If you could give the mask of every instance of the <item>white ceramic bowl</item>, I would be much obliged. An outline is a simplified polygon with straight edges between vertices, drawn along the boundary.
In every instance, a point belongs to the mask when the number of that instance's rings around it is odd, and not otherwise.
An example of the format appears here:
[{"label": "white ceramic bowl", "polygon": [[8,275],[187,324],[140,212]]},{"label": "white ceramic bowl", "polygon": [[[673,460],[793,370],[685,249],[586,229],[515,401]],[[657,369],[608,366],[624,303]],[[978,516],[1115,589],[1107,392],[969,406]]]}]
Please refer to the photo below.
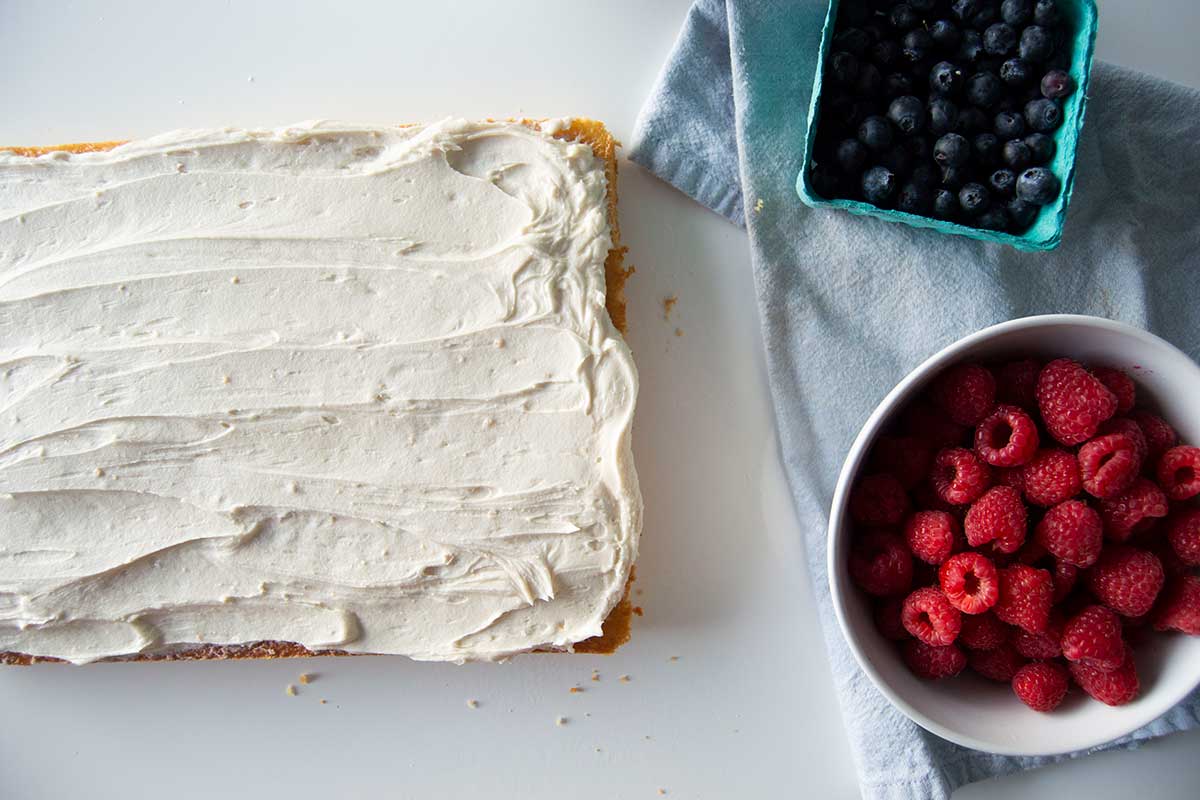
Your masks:
[{"label": "white ceramic bowl", "polygon": [[1178,349],[1148,332],[1101,318],[1067,315],[1048,315],[1015,320],[984,329],[939,351],[904,378],[883,400],[868,419],[850,449],[836,487],[830,515],[828,568],[835,611],[845,638],[864,672],[895,706],[920,726],[946,739],[974,749],[1008,755],[1051,755],[1097,746],[1123,736],[1157,718],[1200,685],[1200,637],[1154,634],[1136,650],[1136,659],[1142,694],[1127,706],[1110,708],[1073,689],[1057,711],[1044,715],[1026,708],[1007,687],[967,673],[949,680],[925,681],[911,675],[894,646],[875,630],[870,601],[849,578],[847,565],[852,533],[847,507],[849,491],[878,434],[887,428],[896,411],[918,395],[930,380],[948,366],[959,362],[1031,355],[1047,358],[1067,355],[1084,363],[1125,368],[1137,380],[1140,398],[1149,398],[1187,443],[1200,443],[1200,368]]}]

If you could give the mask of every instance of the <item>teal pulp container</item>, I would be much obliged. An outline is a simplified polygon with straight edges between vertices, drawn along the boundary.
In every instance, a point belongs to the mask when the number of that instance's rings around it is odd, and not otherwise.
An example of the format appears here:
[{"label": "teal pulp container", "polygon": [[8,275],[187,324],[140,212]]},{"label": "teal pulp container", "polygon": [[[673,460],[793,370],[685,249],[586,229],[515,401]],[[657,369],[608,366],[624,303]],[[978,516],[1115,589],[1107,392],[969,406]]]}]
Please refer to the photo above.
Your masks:
[{"label": "teal pulp container", "polygon": [[1058,5],[1067,25],[1075,32],[1070,71],[1077,88],[1064,104],[1063,123],[1055,133],[1056,153],[1049,167],[1061,180],[1062,190],[1055,203],[1045,206],[1032,226],[1020,235],[978,229],[942,220],[877,207],[862,201],[823,198],[816,193],[811,183],[813,149],[817,127],[820,123],[819,112],[825,64],[834,34],[839,0],[830,0],[825,21],[809,109],[802,170],[797,180],[797,192],[805,204],[817,209],[835,209],[981,240],[1009,245],[1022,250],[1051,250],[1059,244],[1074,183],[1076,151],[1084,120],[1098,16],[1094,0],[1058,0]]}]

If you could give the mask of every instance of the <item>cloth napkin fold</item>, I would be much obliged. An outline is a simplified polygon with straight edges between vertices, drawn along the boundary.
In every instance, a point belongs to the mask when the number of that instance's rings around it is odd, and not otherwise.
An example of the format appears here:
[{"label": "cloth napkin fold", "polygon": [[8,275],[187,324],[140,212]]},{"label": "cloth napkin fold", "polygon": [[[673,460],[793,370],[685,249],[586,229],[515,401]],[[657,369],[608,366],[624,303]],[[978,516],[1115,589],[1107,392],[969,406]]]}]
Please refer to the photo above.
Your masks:
[{"label": "cloth napkin fold", "polygon": [[[961,336],[1002,320],[1040,313],[1071,312],[1103,316],[1153,330],[1194,357],[1200,356],[1200,138],[1195,135],[1200,93],[1107,64],[1096,64],[1086,126],[1078,153],[1077,185],[1061,246],[1051,253],[1033,253],[802,205],[794,191],[826,3],[816,0],[699,0],[694,7],[636,127],[630,157],[714,211],[747,228],[783,460],[803,530],[833,676],[867,800],[947,797],[959,785],[1083,755],[1036,758],[1003,757],[958,747],[917,727],[889,705],[860,671],[836,627],[825,571],[827,510],[842,459],[859,427],[886,392],[925,357]],[[1146,739],[1200,726],[1200,691],[1131,736],[1099,749],[1135,747]]]}]

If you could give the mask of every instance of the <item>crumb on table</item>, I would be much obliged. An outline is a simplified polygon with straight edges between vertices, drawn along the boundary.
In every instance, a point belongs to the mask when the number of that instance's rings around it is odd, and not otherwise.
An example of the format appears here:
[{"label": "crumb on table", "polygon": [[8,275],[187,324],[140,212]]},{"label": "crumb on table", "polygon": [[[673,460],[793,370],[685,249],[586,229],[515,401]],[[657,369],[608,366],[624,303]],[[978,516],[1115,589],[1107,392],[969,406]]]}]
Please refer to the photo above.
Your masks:
[{"label": "crumb on table", "polygon": [[572,694],[576,694],[584,692],[583,688],[579,686],[573,686],[568,690]]},{"label": "crumb on table", "polygon": [[682,329],[677,327],[674,331],[674,335],[677,337],[682,337],[683,335],[683,331]]},{"label": "crumb on table", "polygon": [[314,680],[316,676],[310,673],[301,673],[298,678],[299,683],[303,685],[308,685]]},{"label": "crumb on table", "polygon": [[619,681],[623,683],[628,683],[631,681],[631,677],[627,674],[624,674],[619,677]]},{"label": "crumb on table", "polygon": [[475,699],[468,699],[466,702],[467,707],[471,709],[477,709],[479,705],[478,701]]},{"label": "crumb on table", "polygon": [[289,696],[297,696],[297,691],[295,685],[291,684],[288,684],[284,692]]},{"label": "crumb on table", "polygon": [[678,296],[673,294],[664,298],[662,302],[664,317],[664,319],[670,319],[670,316],[675,306],[678,302]]},{"label": "crumb on table", "polygon": [[555,725],[559,727],[565,726],[569,721],[567,717],[563,716],[558,716],[555,720]]},{"label": "crumb on table", "polygon": [[644,609],[640,606],[633,606],[632,611],[634,614],[640,617],[644,616]]},{"label": "crumb on table", "polygon": [[761,198],[756,201],[754,208],[756,213],[760,213],[763,209],[764,205],[764,201]]}]

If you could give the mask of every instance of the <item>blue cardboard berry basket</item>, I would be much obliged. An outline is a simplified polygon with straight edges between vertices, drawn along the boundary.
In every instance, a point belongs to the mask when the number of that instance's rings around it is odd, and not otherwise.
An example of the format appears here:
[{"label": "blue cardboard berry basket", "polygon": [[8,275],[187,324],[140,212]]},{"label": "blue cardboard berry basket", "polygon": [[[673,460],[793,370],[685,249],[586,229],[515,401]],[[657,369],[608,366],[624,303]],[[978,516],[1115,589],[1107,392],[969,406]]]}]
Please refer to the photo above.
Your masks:
[{"label": "blue cardboard berry basket", "polygon": [[866,202],[842,199],[828,199],[818,195],[811,183],[813,149],[817,127],[825,64],[835,30],[839,0],[830,0],[825,21],[809,109],[801,172],[797,179],[797,192],[804,203],[816,209],[837,209],[950,234],[1003,244],[1026,251],[1051,250],[1059,244],[1073,188],[1077,142],[1083,126],[1098,18],[1095,0],[1058,0],[1059,11],[1074,32],[1070,73],[1077,87],[1065,101],[1063,107],[1063,123],[1055,133],[1056,153],[1048,167],[1061,179],[1062,189],[1055,203],[1043,207],[1033,225],[1020,235],[975,228],[951,222],[889,209],[881,209]]}]

